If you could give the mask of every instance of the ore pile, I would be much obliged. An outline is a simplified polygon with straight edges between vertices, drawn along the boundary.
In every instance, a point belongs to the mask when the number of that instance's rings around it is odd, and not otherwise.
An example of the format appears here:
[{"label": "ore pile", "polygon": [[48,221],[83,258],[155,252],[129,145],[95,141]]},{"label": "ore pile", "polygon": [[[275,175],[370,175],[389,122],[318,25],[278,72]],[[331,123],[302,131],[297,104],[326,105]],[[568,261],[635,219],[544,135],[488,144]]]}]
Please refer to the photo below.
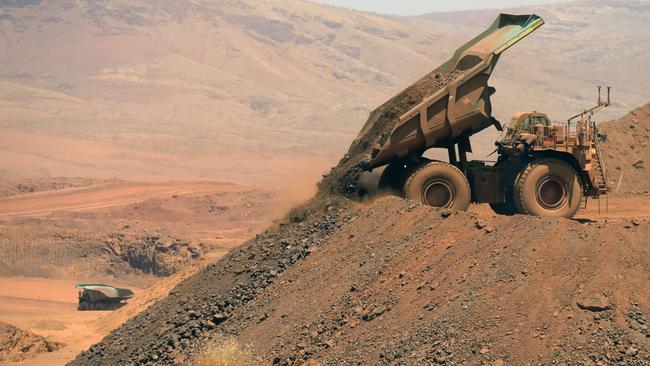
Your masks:
[{"label": "ore pile", "polygon": [[319,186],[321,194],[342,194],[350,198],[358,198],[357,179],[367,166],[371,159],[372,151],[380,149],[387,140],[399,121],[400,117],[428,97],[445,87],[453,80],[457,78],[463,72],[441,73],[434,71],[425,76],[373,111],[359,134],[351,145],[348,151],[333,170],[325,177]]},{"label": "ore pile", "polygon": [[599,131],[607,135],[606,139],[601,145],[603,152],[603,158],[606,163],[608,182],[612,188],[613,193],[625,195],[650,195],[650,102],[644,106],[632,111],[621,119],[600,124]]}]

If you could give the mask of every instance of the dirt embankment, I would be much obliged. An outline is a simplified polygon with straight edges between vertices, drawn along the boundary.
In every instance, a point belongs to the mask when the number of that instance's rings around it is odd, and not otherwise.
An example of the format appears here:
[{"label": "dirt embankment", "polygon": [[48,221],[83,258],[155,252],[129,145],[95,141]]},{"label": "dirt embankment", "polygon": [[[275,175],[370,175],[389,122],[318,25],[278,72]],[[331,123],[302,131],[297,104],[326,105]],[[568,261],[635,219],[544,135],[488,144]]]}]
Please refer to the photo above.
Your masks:
[{"label": "dirt embankment", "polygon": [[607,139],[602,145],[605,160],[607,168],[607,175],[614,192],[625,195],[650,195],[650,102],[644,106],[636,109],[618,120],[606,122],[599,125],[600,131],[607,134]]},{"label": "dirt embankment", "polygon": [[42,337],[28,331],[23,330],[5,322],[0,322],[0,361],[5,361],[9,362],[16,361],[20,361],[38,354],[43,353],[52,352],[64,346],[63,344],[56,342],[49,341]]},{"label": "dirt embankment", "polygon": [[395,198],[385,198],[365,208],[338,200],[326,205],[327,209],[296,211],[284,225],[260,235],[175,288],[169,296],[125,324],[75,360],[72,365],[135,363],[146,364],[175,364],[190,360],[211,336],[224,334],[237,337],[241,343],[251,344],[268,364],[297,365],[312,359],[324,364],[482,364],[572,363],[586,364],[622,362],[629,365],[643,365],[650,355],[650,338],[646,323],[650,312],[647,282],[649,249],[645,243],[650,231],[650,222],[643,220],[577,221],[519,216],[480,216],[470,213],[447,213]]},{"label": "dirt embankment", "polygon": [[134,362],[144,364],[169,364],[185,362],[195,354],[208,334],[217,334],[224,323],[230,320],[235,310],[244,306],[261,293],[270,284],[277,281],[281,274],[316,251],[323,242],[342,225],[350,220],[352,214],[355,210],[347,199],[337,198],[310,204],[291,212],[285,221],[275,228],[267,230],[231,252],[222,259],[189,278],[174,289],[167,298],[156,303],[112,332],[101,342],[91,347],[90,351],[80,354],[72,364],[117,364]]},{"label": "dirt embankment", "polygon": [[104,281],[108,278],[137,279],[141,276],[146,283],[159,277],[171,275],[188,264],[221,252],[251,236],[256,228],[267,222],[274,207],[274,193],[255,190],[246,187],[222,183],[200,182],[135,183],[119,182],[77,189],[63,189],[0,199],[0,275],[57,278],[80,278],[84,281]]}]

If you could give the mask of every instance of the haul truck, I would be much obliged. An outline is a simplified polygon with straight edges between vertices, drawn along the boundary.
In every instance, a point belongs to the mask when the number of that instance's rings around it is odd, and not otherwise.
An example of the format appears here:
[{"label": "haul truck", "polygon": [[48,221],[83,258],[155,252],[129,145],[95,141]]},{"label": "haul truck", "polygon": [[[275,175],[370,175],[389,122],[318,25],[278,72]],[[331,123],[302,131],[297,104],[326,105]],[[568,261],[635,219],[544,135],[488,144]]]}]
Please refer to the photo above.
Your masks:
[{"label": "haul truck", "polygon": [[126,301],[134,296],[133,290],[115,287],[103,284],[79,284],[75,287],[79,289],[78,298],[78,311],[101,310],[115,310],[125,305]]},{"label": "haul truck", "polygon": [[[552,124],[544,112],[516,113],[503,136],[496,142],[498,158],[493,166],[481,161],[467,161],[467,153],[472,151],[470,141],[471,136],[491,126],[503,131],[501,124],[492,115],[491,97],[496,90],[488,85],[488,80],[503,52],[545,23],[539,16],[501,14],[487,30],[457,50],[452,58],[434,71],[443,74],[459,75],[449,83],[400,117],[397,124],[384,144],[373,151],[367,170],[386,166],[379,181],[380,188],[387,188],[409,199],[418,200],[428,205],[465,211],[471,203],[488,203],[496,213],[509,215],[517,213],[551,217],[572,217],[589,196],[596,198],[608,192],[604,166],[598,146],[598,133],[592,117],[597,111],[609,105],[609,87],[603,101],[599,94],[597,106],[570,118],[565,124]],[[422,156],[430,148],[444,148],[448,150],[449,162],[431,161]]]}]

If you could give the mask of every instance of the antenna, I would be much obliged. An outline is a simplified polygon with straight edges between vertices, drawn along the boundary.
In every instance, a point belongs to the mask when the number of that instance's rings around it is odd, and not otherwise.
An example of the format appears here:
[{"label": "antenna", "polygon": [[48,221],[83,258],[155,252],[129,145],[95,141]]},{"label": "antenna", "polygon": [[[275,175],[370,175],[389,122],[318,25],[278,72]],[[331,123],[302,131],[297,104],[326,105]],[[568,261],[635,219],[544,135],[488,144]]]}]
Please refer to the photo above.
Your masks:
[{"label": "antenna", "polygon": [[598,104],[599,106],[602,102],[601,101],[601,91],[602,87],[601,86],[597,86],[598,90]]},{"label": "antenna", "polygon": [[604,102],[601,97],[601,92],[602,86],[598,86],[598,105],[608,106],[611,105],[610,93],[611,91],[611,86],[607,86],[607,100],[608,101]]}]

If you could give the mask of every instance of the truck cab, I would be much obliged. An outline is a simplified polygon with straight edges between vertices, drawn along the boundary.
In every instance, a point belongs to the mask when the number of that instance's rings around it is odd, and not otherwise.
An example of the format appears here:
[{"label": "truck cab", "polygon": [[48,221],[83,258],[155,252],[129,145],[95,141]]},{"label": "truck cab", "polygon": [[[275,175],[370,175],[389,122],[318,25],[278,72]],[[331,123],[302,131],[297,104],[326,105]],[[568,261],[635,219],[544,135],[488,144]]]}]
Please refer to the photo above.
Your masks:
[{"label": "truck cab", "polygon": [[526,140],[530,144],[543,144],[553,139],[557,134],[558,126],[553,125],[547,115],[547,114],[535,111],[531,112],[523,112],[515,113],[507,127],[506,135],[502,141],[505,143],[511,143],[522,140]]},{"label": "truck cab", "polygon": [[540,125],[544,127],[550,127],[551,123],[548,117],[545,113],[540,113],[535,111],[533,112],[525,112],[515,113],[512,118],[509,125],[508,124],[508,129],[516,131],[527,131],[532,132],[533,126]]}]

